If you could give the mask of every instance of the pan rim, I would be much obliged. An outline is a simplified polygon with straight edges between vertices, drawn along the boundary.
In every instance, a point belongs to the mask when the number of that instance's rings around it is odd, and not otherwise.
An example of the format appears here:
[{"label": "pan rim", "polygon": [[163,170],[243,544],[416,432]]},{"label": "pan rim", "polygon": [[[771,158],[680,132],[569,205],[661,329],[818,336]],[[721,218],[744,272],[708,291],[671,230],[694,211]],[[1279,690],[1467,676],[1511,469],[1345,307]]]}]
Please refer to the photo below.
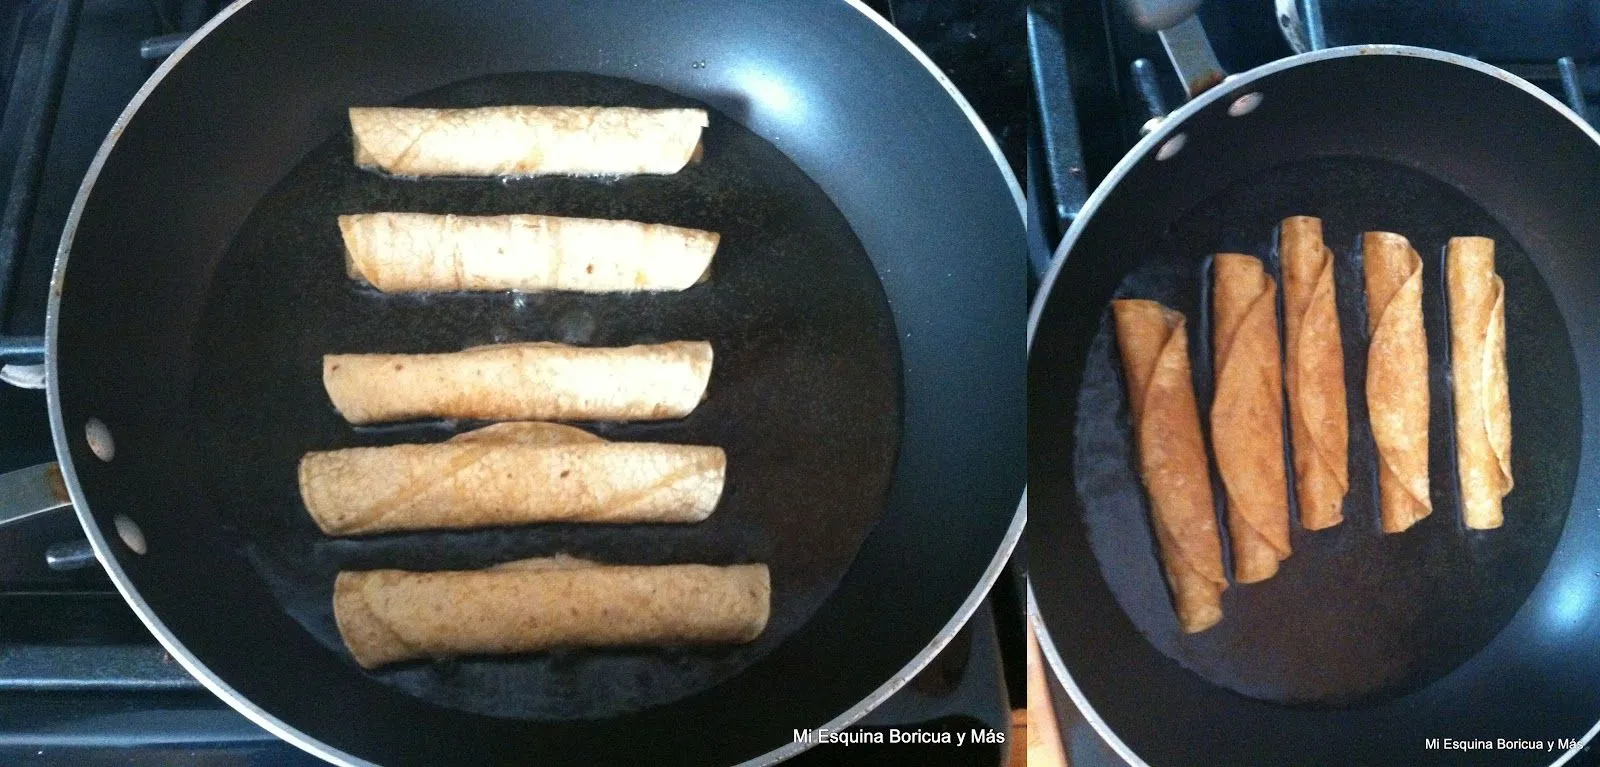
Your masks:
[{"label": "pan rim", "polygon": [[[1579,128],[1593,143],[1600,147],[1600,131],[1575,114],[1569,107],[1530,82],[1503,69],[1466,56],[1424,47],[1386,44],[1367,44],[1329,48],[1282,58],[1228,78],[1169,114],[1155,131],[1144,137],[1122,157],[1102,182],[1093,191],[1056,248],[1030,309],[1027,330],[1027,341],[1030,355],[1045,305],[1071,250],[1100,206],[1127,174],[1198,112],[1219,101],[1230,98],[1253,83],[1284,70],[1316,62],[1358,56],[1399,56],[1428,59],[1464,67],[1506,82],[1535,97]],[[1041,651],[1051,672],[1091,727],[1118,755],[1134,767],[1150,766],[1116,735],[1078,687],[1049,634],[1030,581],[1027,596],[1028,619],[1040,637]],[[1566,763],[1600,734],[1600,719],[1570,749],[1549,764],[1553,767]]]},{"label": "pan rim", "polygon": [[1319,61],[1357,56],[1400,56],[1429,59],[1468,68],[1504,81],[1539,99],[1575,125],[1595,144],[1600,145],[1600,131],[1575,114],[1568,106],[1528,81],[1501,68],[1458,54],[1421,47],[1385,44],[1346,46],[1293,55],[1226,78],[1222,83],[1194,98],[1164,118],[1158,128],[1141,139],[1119,161],[1089,196],[1053,253],[1049,267],[1041,279],[1040,287],[1029,313],[1027,339],[1030,352],[1044,303],[1062,268],[1065,256],[1111,191],[1148,153],[1177,131],[1178,127],[1204,108],[1256,81],[1281,71]]},{"label": "pan rim", "polygon": [[[94,517],[77,476],[66,434],[57,366],[60,313],[64,278],[73,240],[88,199],[116,143],[141,106],[184,57],[205,37],[255,0],[234,0],[199,28],[156,68],[117,118],[93,158],[73,200],[57,250],[46,314],[45,343],[47,405],[57,460],[76,515],[95,554],[126,603],[174,660],[213,694],[249,720],[279,738],[329,763],[359,767],[376,765],[327,744],[291,726],[245,697],[193,656],[132,585]],[[930,641],[890,679],[820,728],[841,730],[856,722],[908,683],[949,644],[987,596],[1020,541],[1026,522],[1027,492],[1024,486],[1016,509],[997,550],[964,601]],[[963,113],[995,162],[1016,206],[1019,222],[1026,223],[1026,202],[1022,188],[991,131],[945,73],[908,37],[860,0],[840,0],[882,30],[928,72]],[[790,759],[816,744],[795,741],[741,763],[760,767]]]}]

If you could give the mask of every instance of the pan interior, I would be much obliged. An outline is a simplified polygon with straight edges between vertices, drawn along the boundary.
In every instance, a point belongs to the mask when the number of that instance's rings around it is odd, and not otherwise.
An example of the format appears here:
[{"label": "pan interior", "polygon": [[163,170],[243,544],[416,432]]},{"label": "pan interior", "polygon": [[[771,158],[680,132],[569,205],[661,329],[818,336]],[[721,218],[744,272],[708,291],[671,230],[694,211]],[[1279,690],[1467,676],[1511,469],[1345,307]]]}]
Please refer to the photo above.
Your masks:
[{"label": "pan interior", "polygon": [[[440,706],[506,718],[561,720],[609,717],[656,706],[708,688],[753,664],[806,622],[841,579],[884,505],[899,445],[902,393],[899,344],[883,288],[856,234],[826,195],[774,146],[713,109],[702,161],[671,177],[397,180],[353,167],[348,126],[307,155],[253,210],[218,267],[199,336],[193,410],[206,487],[238,546],[291,617],[353,668],[334,624],[330,600],[334,575],[343,568],[470,569],[524,557],[565,553],[607,562],[642,564],[766,562],[773,581],[771,621],[757,642],[737,647],[578,651],[402,664],[363,674]],[[720,445],[728,454],[727,485],[718,511],[698,525],[552,525],[332,539],[320,535],[297,496],[296,463],[305,451],[440,440],[478,424],[429,422],[353,429],[332,409],[321,385],[321,356],[337,352],[444,352],[487,343],[544,340],[590,346],[626,344],[709,339],[717,359],[706,400],[686,419],[656,424],[583,424],[608,439]],[[709,282],[676,294],[595,295],[494,293],[388,297],[345,278],[336,215],[385,210],[471,214],[538,213],[670,223],[722,233]],[[657,107],[705,106],[658,88],[586,73],[501,74],[459,82],[412,97],[406,105],[571,104]]]},{"label": "pan interior", "polygon": [[[1161,572],[1139,475],[1117,351],[1107,310],[1090,349],[1078,397],[1074,473],[1090,546],[1118,604],[1148,641],[1168,657],[1215,685],[1255,699],[1308,707],[1346,706],[1389,699],[1426,686],[1474,656],[1508,623],[1543,574],[1563,527],[1577,474],[1580,440],[1578,377],[1570,342],[1555,300],[1520,244],[1497,221],[1457,189],[1409,167],[1369,158],[1340,156],[1295,161],[1248,175],[1182,215],[1119,286],[1117,297],[1156,299],[1185,313],[1196,389],[1206,430],[1212,378],[1207,269],[1213,252],[1238,252],[1260,256],[1277,280],[1276,226],[1287,215],[1313,215],[1324,219],[1326,245],[1333,251],[1350,421],[1350,485],[1342,524],[1324,531],[1306,532],[1291,506],[1291,554],[1275,577],[1259,584],[1231,584],[1223,595],[1223,620],[1210,630],[1190,636],[1180,633]],[[1379,523],[1375,455],[1365,401],[1367,339],[1359,239],[1369,229],[1406,235],[1423,258],[1425,327],[1429,340],[1431,515],[1403,534],[1385,535]],[[1505,283],[1515,488],[1504,500],[1505,524],[1495,531],[1466,530],[1458,506],[1443,263],[1449,237],[1478,234],[1496,240],[1496,266]],[[1226,552],[1225,497],[1213,470],[1212,480]]]}]

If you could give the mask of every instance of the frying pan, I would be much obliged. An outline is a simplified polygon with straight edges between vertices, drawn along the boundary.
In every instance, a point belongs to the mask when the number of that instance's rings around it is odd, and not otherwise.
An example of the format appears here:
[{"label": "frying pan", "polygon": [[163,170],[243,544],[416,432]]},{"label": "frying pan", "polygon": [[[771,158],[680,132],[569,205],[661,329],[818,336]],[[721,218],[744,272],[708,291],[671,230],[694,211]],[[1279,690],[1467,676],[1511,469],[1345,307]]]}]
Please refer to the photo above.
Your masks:
[{"label": "frying pan", "polygon": [[[1600,136],[1547,94],[1499,69],[1452,54],[1395,45],[1329,49],[1281,60],[1223,81],[1172,114],[1133,148],[1095,191],[1066,235],[1033,307],[1029,327],[1030,608],[1049,665],[1091,725],[1119,756],[1134,765],[1234,765],[1547,764],[1568,759],[1600,729],[1600,608],[1600,448],[1600,376],[1593,363],[1600,346],[1595,199],[1600,199]],[[1206,258],[1222,250],[1255,254],[1277,275],[1276,222],[1296,213],[1322,217],[1332,251],[1350,405],[1351,485],[1340,527],[1308,534],[1291,509],[1293,554],[1272,580],[1226,590],[1221,624],[1194,636],[1178,632],[1148,524],[1107,307],[1114,297],[1155,298],[1185,313],[1203,423],[1210,393]],[[1373,452],[1362,393],[1367,349],[1357,239],[1364,229],[1407,234],[1424,259],[1434,513],[1405,534],[1384,535],[1379,527]],[[1506,527],[1488,532],[1463,529],[1455,488],[1442,259],[1448,236],[1491,235],[1507,290],[1516,488],[1505,500]]]},{"label": "frying pan", "polygon": [[[805,749],[796,730],[846,727],[906,682],[970,616],[1021,535],[1024,352],[1017,343],[1025,250],[1019,191],[992,139],[946,78],[896,31],[855,2],[704,0],[683,3],[397,0],[245,0],[230,6],[165,62],[119,120],[93,164],[70,216],[55,272],[47,325],[48,394],[62,480],[97,555],[136,613],[181,664],[248,718],[335,763],[773,763]],[[293,484],[294,461],[307,449],[439,440],[477,424],[432,422],[353,430],[326,403],[317,374],[321,354],[337,351],[439,351],[514,339],[609,345],[688,337],[710,339],[718,356],[706,402],[681,422],[589,426],[610,439],[723,444],[731,462],[723,504],[705,525],[588,527],[569,525],[328,540],[310,528]],[[329,616],[329,584],[339,568],[461,569],[556,552],[629,563],[766,561],[773,567],[773,618],[766,633],[748,647],[553,653],[408,664],[365,673],[344,653]],[[668,296],[488,295],[387,297],[342,277],[335,214],[376,208],[468,213],[523,211],[663,220],[722,231],[723,243],[709,284]],[[670,178],[400,181],[352,168],[344,108],[359,104],[471,105],[513,102],[708,106],[704,161]]]}]

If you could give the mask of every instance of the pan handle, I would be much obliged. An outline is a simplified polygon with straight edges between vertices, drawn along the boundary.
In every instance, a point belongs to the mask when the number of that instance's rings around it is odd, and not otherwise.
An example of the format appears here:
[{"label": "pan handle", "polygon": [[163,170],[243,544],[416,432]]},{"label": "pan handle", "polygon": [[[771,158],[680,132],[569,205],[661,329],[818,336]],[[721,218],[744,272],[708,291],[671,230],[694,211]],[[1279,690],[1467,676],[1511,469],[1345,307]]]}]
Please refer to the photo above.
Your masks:
[{"label": "pan handle", "polygon": [[1192,98],[1220,83],[1226,77],[1197,15],[1202,0],[1121,0],[1123,11],[1134,25],[1147,32],[1155,32],[1159,37],[1188,97]]},{"label": "pan handle", "polygon": [[71,503],[58,463],[52,462],[0,474],[0,527],[45,513],[70,507]]},{"label": "pan handle", "polygon": [[23,389],[40,390],[46,388],[46,366],[42,364],[7,364],[0,367],[0,382]]},{"label": "pan handle", "polygon": [[1202,0],[1120,0],[1125,13],[1134,25],[1147,32],[1157,32],[1179,25],[1195,15],[1202,4]]}]

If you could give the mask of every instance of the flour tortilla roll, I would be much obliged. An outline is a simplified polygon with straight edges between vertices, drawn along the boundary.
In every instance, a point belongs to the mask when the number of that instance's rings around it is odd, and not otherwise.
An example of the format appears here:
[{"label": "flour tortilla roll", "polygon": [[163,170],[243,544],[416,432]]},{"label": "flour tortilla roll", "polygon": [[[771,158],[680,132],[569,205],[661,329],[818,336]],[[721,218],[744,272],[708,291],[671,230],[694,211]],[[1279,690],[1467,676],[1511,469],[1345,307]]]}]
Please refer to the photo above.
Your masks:
[{"label": "flour tortilla roll", "polygon": [[457,353],[414,355],[388,354],[337,354],[324,356],[323,382],[333,404],[349,423],[366,424],[432,417],[492,420],[659,420],[680,418],[691,412],[704,396],[713,364],[713,349],[707,342],[681,342],[623,347],[579,347],[543,342],[480,346]]},{"label": "flour tortilla roll", "polygon": [[557,290],[587,292],[679,291],[690,287],[705,278],[720,238],[716,233],[659,224],[535,215],[465,216],[416,213],[371,213],[340,216],[338,221],[345,247],[347,274],[387,293],[446,291]]},{"label": "flour tortilla roll", "polygon": [[1206,457],[1191,377],[1184,316],[1148,300],[1120,300],[1111,302],[1138,450],[1140,472],[1151,504],[1151,521],[1181,629],[1187,633],[1203,631],[1221,620],[1221,594],[1227,587],[1221,560],[1221,546],[1214,509]]},{"label": "flour tortilla roll", "polygon": [[1471,529],[1499,528],[1503,521],[1502,498],[1512,490],[1510,411],[1505,342],[1505,294],[1503,281],[1494,271],[1494,240],[1480,237],[1455,237],[1448,242],[1447,259],[1457,456],[1464,523]]},{"label": "flour tortilla roll", "polygon": [[350,108],[355,164],[405,176],[495,176],[674,174],[698,155],[702,131],[710,124],[705,109],[646,109],[623,107],[497,106],[465,109]]},{"label": "flour tortilla roll", "polygon": [[1257,258],[1238,254],[1216,254],[1213,263],[1213,311],[1215,396],[1210,415],[1214,453],[1226,493],[1229,528],[1237,583],[1255,583],[1275,575],[1280,561],[1290,556],[1288,497],[1283,440],[1282,381],[1276,307],[1276,285]]},{"label": "flour tortilla roll", "polygon": [[1366,387],[1369,414],[1378,456],[1380,500],[1384,532],[1400,533],[1431,513],[1428,457],[1429,402],[1428,355],[1422,312],[1422,261],[1404,236],[1385,232],[1366,232],[1362,240],[1370,343]]},{"label": "flour tortilla roll", "polygon": [[415,572],[396,570],[340,572],[335,580],[333,608],[340,635],[356,660],[365,669],[410,659],[544,651],[560,647],[666,646],[749,643],[762,634],[770,614],[770,575],[764,563],[721,567],[703,565],[623,566],[602,564],[566,557],[516,561],[478,571]]},{"label": "flour tortilla roll", "polygon": [[299,462],[298,485],[307,510],[323,532],[334,537],[409,530],[484,527],[550,522],[627,523],[689,523],[702,521],[716,508],[724,483],[727,457],[719,447],[645,443],[612,443],[576,428],[550,424],[507,423],[486,427],[437,444],[360,448],[307,453]]},{"label": "flour tortilla roll", "polygon": [[1305,216],[1285,218],[1280,227],[1280,254],[1282,263],[1285,319],[1285,380],[1288,399],[1297,493],[1301,524],[1307,531],[1333,527],[1343,521],[1343,502],[1349,487],[1348,462],[1348,416],[1340,326],[1335,301],[1332,252],[1324,245],[1321,219]]}]

